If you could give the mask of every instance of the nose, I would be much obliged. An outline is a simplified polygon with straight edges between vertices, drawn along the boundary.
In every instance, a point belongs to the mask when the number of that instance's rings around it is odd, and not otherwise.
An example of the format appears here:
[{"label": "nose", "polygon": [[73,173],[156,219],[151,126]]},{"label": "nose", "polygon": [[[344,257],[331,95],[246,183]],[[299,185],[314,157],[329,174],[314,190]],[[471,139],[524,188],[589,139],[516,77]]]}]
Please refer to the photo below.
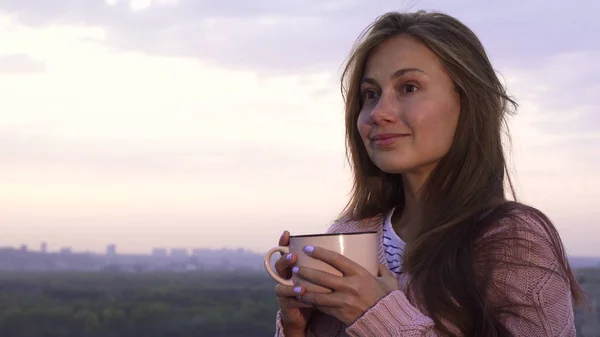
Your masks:
[{"label": "nose", "polygon": [[379,124],[394,123],[397,119],[398,102],[397,101],[394,94],[390,93],[383,92],[380,98],[377,103],[373,108],[370,113],[370,118],[374,124]]}]

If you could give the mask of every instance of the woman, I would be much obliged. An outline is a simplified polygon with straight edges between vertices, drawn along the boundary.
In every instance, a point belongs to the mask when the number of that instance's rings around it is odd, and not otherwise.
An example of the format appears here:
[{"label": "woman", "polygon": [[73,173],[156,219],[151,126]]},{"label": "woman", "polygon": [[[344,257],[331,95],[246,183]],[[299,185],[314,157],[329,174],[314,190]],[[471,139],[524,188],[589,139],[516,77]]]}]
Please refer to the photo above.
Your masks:
[{"label": "woman", "polygon": [[[291,287],[278,284],[276,291],[281,309],[277,319],[277,336],[528,336],[575,336],[573,304],[583,298],[566,258],[559,235],[547,217],[535,208],[505,199],[505,185],[512,190],[502,146],[502,127],[510,107],[515,106],[497,77],[480,42],[471,30],[452,17],[437,13],[389,13],[381,17],[362,35],[349,58],[341,81],[345,102],[347,148],[354,175],[353,195],[340,218],[328,230],[333,233],[375,230],[379,232],[380,277],[375,278],[351,261],[319,247],[305,247],[306,253],[339,269],[344,276],[337,276],[306,268],[293,267],[297,256],[283,256],[275,266],[283,278],[297,272],[300,279],[331,289],[329,293],[314,292],[306,282]],[[290,235],[285,231],[279,243],[287,246]]]}]

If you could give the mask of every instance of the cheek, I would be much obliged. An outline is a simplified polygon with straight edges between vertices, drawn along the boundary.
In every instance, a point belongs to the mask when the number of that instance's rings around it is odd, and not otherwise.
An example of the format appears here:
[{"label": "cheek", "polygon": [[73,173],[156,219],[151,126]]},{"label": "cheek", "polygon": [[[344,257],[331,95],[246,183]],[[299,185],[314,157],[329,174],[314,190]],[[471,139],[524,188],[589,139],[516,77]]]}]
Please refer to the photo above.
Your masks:
[{"label": "cheek", "polygon": [[414,113],[407,116],[407,122],[415,134],[415,142],[421,151],[444,156],[452,144],[460,110],[459,106],[439,104],[432,102],[423,105]]},{"label": "cheek", "polygon": [[370,132],[372,127],[368,120],[362,112],[358,117],[357,124],[357,128],[360,135],[364,142],[365,141],[366,141]]}]

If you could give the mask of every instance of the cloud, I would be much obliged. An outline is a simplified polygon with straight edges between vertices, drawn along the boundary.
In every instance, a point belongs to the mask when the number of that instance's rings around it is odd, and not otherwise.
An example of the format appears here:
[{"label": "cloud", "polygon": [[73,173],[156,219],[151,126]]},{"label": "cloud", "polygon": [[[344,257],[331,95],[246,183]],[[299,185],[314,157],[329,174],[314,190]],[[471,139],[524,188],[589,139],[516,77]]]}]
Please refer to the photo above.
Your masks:
[{"label": "cloud", "polygon": [[553,153],[563,147],[571,148],[569,156],[576,154],[583,154],[580,158],[586,161],[594,159],[600,144],[600,117],[598,113],[600,109],[600,51],[598,52],[565,52],[552,55],[530,67],[507,69],[511,74],[515,74],[517,78],[508,82],[508,87],[522,105],[520,115],[529,129],[530,134],[534,129],[542,133],[537,139],[545,139],[541,145],[550,147]]},{"label": "cloud", "polygon": [[[336,74],[358,33],[378,15],[390,10],[438,9],[459,17],[479,35],[495,64],[508,81],[508,87],[522,105],[514,127],[519,179],[531,203],[548,211],[572,232],[594,233],[592,212],[598,189],[598,96],[600,46],[594,43],[600,24],[593,16],[600,10],[598,2],[584,1],[576,5],[544,1],[374,1],[238,1],[234,7],[227,1],[155,1],[47,0],[0,0],[0,30],[3,42],[0,53],[44,61],[49,66],[43,74],[0,79],[0,150],[3,215],[12,214],[15,221],[25,224],[32,213],[39,219],[14,232],[26,237],[20,229],[62,224],[47,215],[80,215],[87,220],[75,221],[62,234],[77,228],[83,237],[86,229],[112,223],[125,229],[131,215],[163,214],[159,236],[172,229],[178,214],[200,220],[199,215],[240,217],[231,224],[240,230],[253,218],[264,226],[277,235],[284,221],[294,231],[314,231],[343,206],[350,183],[343,155],[343,117]],[[210,239],[213,244],[228,242],[232,226],[221,226],[218,240]],[[189,236],[183,228],[169,240],[186,240]],[[572,244],[580,248],[585,238],[581,237]],[[103,218],[112,212],[123,219]],[[309,218],[289,216],[306,212]],[[200,222],[189,220],[186,229]],[[257,245],[268,244],[254,236]]]},{"label": "cloud", "polygon": [[600,24],[593,15],[600,10],[600,3],[587,1],[576,6],[566,3],[550,3],[543,1],[507,1],[496,4],[487,2],[457,1],[451,4],[440,1],[401,2],[389,0],[370,3],[352,0],[342,1],[297,1],[275,2],[263,0],[250,2],[238,1],[233,7],[230,2],[185,0],[168,2],[156,2],[152,5],[136,10],[125,1],[119,1],[112,5],[100,0],[81,1],[73,0],[49,0],[42,3],[34,0],[5,0],[0,3],[0,10],[10,14],[21,22],[31,26],[68,25],[86,25],[104,28],[108,34],[105,43],[116,48],[163,55],[193,57],[231,68],[251,69],[264,72],[306,72],[339,67],[359,32],[377,16],[391,10],[438,9],[457,16],[477,32],[494,57],[516,64],[531,63],[559,50],[599,50],[599,46],[593,44]]},{"label": "cloud", "polygon": [[45,71],[46,67],[45,63],[41,61],[37,61],[28,55],[24,54],[10,54],[6,55],[0,55],[0,74],[24,74],[41,73]]},{"label": "cloud", "polygon": [[[165,175],[182,174],[212,176],[228,173],[235,176],[257,177],[278,174],[286,175],[292,173],[313,174],[324,169],[337,169],[343,166],[343,156],[339,153],[319,148],[294,147],[289,145],[284,149],[248,140],[244,142],[215,144],[196,140],[167,140],[153,141],[149,139],[104,139],[96,141],[77,139],[68,139],[45,134],[31,134],[5,130],[0,132],[0,160],[4,166],[23,165],[31,167],[62,166],[103,173],[120,174],[153,174]],[[231,169],[237,167],[243,170]]]},{"label": "cloud", "polygon": [[355,34],[348,35],[347,25],[359,27],[348,22],[357,16],[343,17],[351,11],[342,9],[347,2],[330,1],[307,4],[298,2],[286,3],[265,1],[239,2],[234,7],[220,2],[183,1],[177,4],[157,5],[136,11],[123,1],[111,6],[101,1],[66,1],[56,0],[45,2],[41,6],[37,1],[19,1],[5,1],[0,4],[0,9],[16,18],[22,23],[35,27],[55,25],[86,25],[103,27],[107,32],[107,44],[118,48],[162,55],[196,57],[206,61],[234,68],[269,70],[286,69],[290,71],[303,71],[341,62],[340,48],[331,48],[332,45],[342,46],[344,53]]},{"label": "cloud", "polygon": [[534,73],[538,81],[542,82],[544,86],[542,91],[539,95],[538,100],[544,107],[547,118],[541,122],[539,127],[543,128],[552,133],[591,133],[600,134],[600,93],[600,51],[593,53],[568,53],[560,54],[550,58],[539,67]]},{"label": "cloud", "polygon": [[[116,1],[111,5],[103,1],[50,0],[42,4],[33,0],[5,0],[0,3],[0,9],[9,14],[19,22],[35,27],[79,25],[102,28],[105,32],[97,42],[113,48],[141,51],[152,55],[187,56],[229,67],[260,72],[282,72],[309,73],[321,70],[330,74],[341,63],[358,32],[379,14],[389,10],[439,9],[458,16],[479,34],[504,75],[517,77],[508,86],[522,105],[519,118],[525,120],[525,125],[540,132],[540,139],[546,139],[540,146],[556,146],[561,142],[580,142],[581,158],[585,158],[598,143],[595,135],[598,129],[600,46],[588,42],[598,22],[590,19],[592,10],[580,11],[581,6],[553,3],[508,1],[501,4],[460,1],[453,2],[431,1],[410,2],[382,1],[370,5],[359,1],[294,1],[273,3],[268,1],[241,2],[235,6],[218,1],[188,1],[146,2],[149,6],[133,6],[127,1]],[[101,127],[114,131],[118,127],[129,133],[139,128],[138,123],[158,116],[154,132],[162,132],[166,129],[189,129],[181,123],[168,122],[172,115],[158,114],[162,104],[172,108],[176,97],[185,93],[171,93],[175,82],[186,78],[185,95],[197,92],[193,107],[184,107],[187,115],[178,117],[190,118],[200,112],[219,111],[233,111],[241,126],[258,128],[256,134],[268,134],[271,125],[293,125],[309,128],[318,121],[319,113],[311,112],[310,95],[299,95],[292,87],[284,98],[274,98],[272,89],[244,79],[243,84],[236,85],[228,79],[219,79],[219,85],[229,87],[229,91],[197,89],[206,68],[185,77],[182,69],[173,70],[172,63],[162,61],[161,74],[165,85],[160,85],[148,77],[149,89],[156,89],[129,99],[115,94],[140,84],[131,79],[149,76],[147,66],[139,67],[134,63],[123,67],[121,80],[107,88],[99,88],[114,80],[113,61],[96,60],[93,67],[99,70],[92,74],[89,63],[79,68],[71,61],[61,65],[72,74],[72,83],[95,79],[75,92],[86,100],[97,101],[98,96],[92,85],[132,106],[139,116],[133,119],[131,110],[116,125],[106,115],[122,116],[122,109],[103,100],[86,109],[86,114],[76,111],[84,106],[74,106],[66,123],[85,120],[90,132]],[[311,94],[316,104],[322,104],[328,96],[337,91],[337,84],[330,75],[324,79],[331,88],[314,86]],[[166,170],[199,169],[197,165],[173,159],[162,163],[146,163],[145,167],[161,167]],[[209,97],[227,96],[233,90],[238,96],[235,101],[215,99],[216,104],[206,104]],[[215,128],[231,128],[227,121],[214,118],[212,123]],[[141,103],[148,93],[164,103]],[[258,105],[255,99],[239,99],[243,91],[251,97],[265,96]],[[52,116],[64,113],[64,104],[60,102]],[[217,80],[218,72],[204,74],[211,82]],[[242,152],[230,149],[227,155],[233,157]],[[339,106],[339,101],[331,99],[329,107]],[[278,137],[291,131],[274,130]],[[204,149],[190,149],[198,157]],[[339,118],[329,118],[329,124],[339,123]],[[586,8],[592,9],[599,4],[591,1]],[[294,137],[302,138],[302,131],[294,131]],[[299,106],[295,106],[294,100],[306,100]],[[325,134],[326,126],[320,125],[321,136]],[[65,78],[65,73],[56,73],[56,77]],[[317,142],[309,139],[309,149]],[[264,143],[278,142],[275,137]],[[250,113],[238,113],[243,108]],[[206,83],[211,89],[217,85]],[[242,88],[253,85],[253,90]],[[118,148],[123,144],[110,144]],[[196,133],[195,126],[189,132]]]}]

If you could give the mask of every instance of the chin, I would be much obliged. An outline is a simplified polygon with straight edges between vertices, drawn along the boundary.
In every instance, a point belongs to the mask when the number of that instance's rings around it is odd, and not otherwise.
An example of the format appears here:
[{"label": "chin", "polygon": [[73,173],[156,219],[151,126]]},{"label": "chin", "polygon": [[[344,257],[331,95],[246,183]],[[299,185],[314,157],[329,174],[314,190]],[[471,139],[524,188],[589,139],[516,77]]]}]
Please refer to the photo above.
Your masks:
[{"label": "chin", "polygon": [[441,158],[435,157],[430,157],[414,154],[416,153],[398,152],[373,152],[369,153],[372,163],[382,171],[388,174],[420,174],[424,172],[431,172]]},{"label": "chin", "polygon": [[389,174],[403,174],[411,171],[415,169],[415,166],[405,162],[399,161],[390,161],[380,160],[378,161],[374,161],[375,166],[377,167],[382,171]]},{"label": "chin", "polygon": [[380,158],[372,161],[380,170],[388,174],[392,174],[407,175],[405,174],[418,175],[427,174],[431,172],[435,167],[439,161],[438,160],[426,161],[417,161],[399,160],[399,158]]}]

